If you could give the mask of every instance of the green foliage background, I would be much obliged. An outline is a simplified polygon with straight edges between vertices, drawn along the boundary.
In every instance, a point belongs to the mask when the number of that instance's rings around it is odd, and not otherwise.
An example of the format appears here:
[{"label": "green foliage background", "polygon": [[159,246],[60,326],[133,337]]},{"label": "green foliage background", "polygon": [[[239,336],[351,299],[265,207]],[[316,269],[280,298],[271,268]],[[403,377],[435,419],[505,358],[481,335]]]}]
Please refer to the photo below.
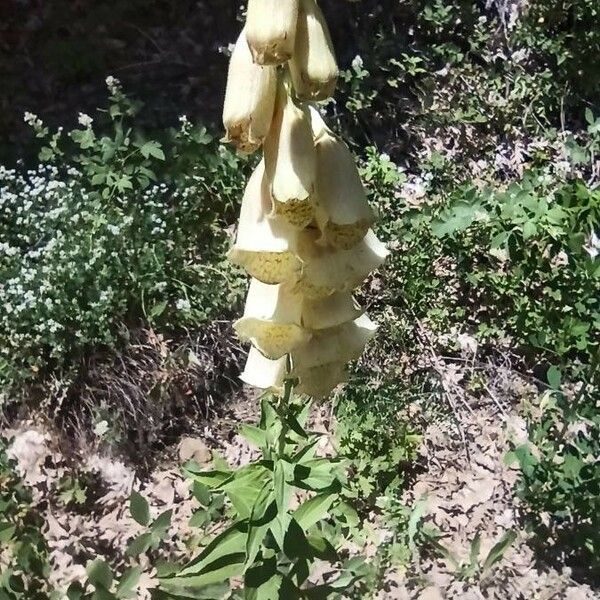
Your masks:
[{"label": "green foliage background", "polygon": [[[595,0],[473,2],[464,0],[323,0],[342,69],[337,100],[327,106],[328,118],[355,149],[372,202],[381,214],[377,232],[394,250],[386,266],[370,283],[367,298],[382,330],[336,407],[339,449],[357,475],[349,495],[397,498],[406,483],[422,424],[409,428],[411,403],[417,398],[437,399],[438,389],[404,367],[422,351],[424,329],[432,338],[435,351],[456,352],[443,336],[456,330],[474,337],[484,353],[511,351],[517,358],[516,368],[534,377],[542,400],[527,413],[530,442],[510,454],[523,470],[517,493],[530,508],[526,519],[541,547],[548,538],[564,543],[568,563],[598,572],[599,417],[600,266],[593,234],[600,236],[600,199],[597,156],[600,139],[600,8]],[[219,143],[219,114],[227,60],[225,45],[235,38],[241,7],[215,0],[154,3],[103,1],[37,3],[27,0],[0,12],[0,71],[6,84],[0,92],[1,171],[0,177],[0,405],[19,411],[19,402],[46,398],[53,377],[76,381],[93,355],[119,357],[140,328],[174,341],[208,321],[228,320],[238,312],[245,279],[224,260],[250,163]],[[4,497],[6,538],[17,537],[11,510],[27,500]],[[8,464],[1,464],[0,476],[10,477],[10,488],[18,486]],[[40,577],[44,578],[43,542],[38,547]]]}]

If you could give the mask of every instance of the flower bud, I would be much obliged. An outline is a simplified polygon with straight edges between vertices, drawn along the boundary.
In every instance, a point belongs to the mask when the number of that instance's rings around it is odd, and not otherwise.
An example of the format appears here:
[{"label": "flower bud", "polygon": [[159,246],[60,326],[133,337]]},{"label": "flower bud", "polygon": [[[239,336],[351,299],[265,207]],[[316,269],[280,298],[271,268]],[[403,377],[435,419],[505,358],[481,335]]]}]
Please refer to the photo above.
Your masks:
[{"label": "flower bud", "polygon": [[226,131],[224,141],[231,142],[241,151],[247,153],[253,152],[261,146],[270,129],[273,116],[277,85],[276,67],[258,65],[253,62],[251,53],[246,40],[245,29],[238,38],[230,60],[223,112],[223,121]]},{"label": "flower bud", "polygon": [[301,321],[303,299],[284,286],[278,285],[267,285],[253,278],[248,293],[243,317],[234,323],[234,328],[242,341],[250,341],[265,357],[273,359],[279,359],[310,339],[311,333],[300,325]]},{"label": "flower bud", "polygon": [[295,92],[299,99],[316,101],[327,99],[333,95],[338,76],[338,69],[329,30],[321,10],[315,0],[300,0],[294,53],[289,63],[289,67]]},{"label": "flower bud", "polygon": [[302,273],[294,288],[298,292],[310,298],[320,298],[331,294],[337,291],[346,291],[353,290],[361,284],[371,271],[380,266],[389,253],[384,244],[379,241],[373,232],[369,230],[363,240],[355,246],[347,250],[338,250],[330,246],[317,245],[318,231],[307,229],[301,233],[298,245],[298,255],[303,262]]},{"label": "flower bud", "polygon": [[308,112],[295,104],[283,85],[279,85],[274,117],[271,129],[264,143],[264,157],[267,176],[271,184],[271,192],[273,200],[273,214],[281,217],[296,227],[304,228],[312,221],[314,214],[314,190],[316,174],[316,154]]},{"label": "flower bud", "polygon": [[242,202],[236,241],[229,253],[229,260],[242,267],[251,275],[263,283],[273,284],[295,280],[301,271],[301,261],[296,255],[296,248],[299,232],[280,217],[270,217],[272,205],[268,182],[265,173],[264,161],[261,161],[253,173],[247,185]]},{"label": "flower bud", "polygon": [[298,13],[298,0],[248,0],[246,31],[248,42],[254,61],[262,65],[279,65],[290,59],[293,53],[295,41]]},{"label": "flower bud", "polygon": [[349,249],[363,239],[374,220],[374,215],[368,204],[367,198],[353,156],[345,143],[329,131],[325,129],[316,142],[317,158],[317,171],[316,194],[317,201],[316,220],[322,235],[322,242],[328,243],[337,248]]}]

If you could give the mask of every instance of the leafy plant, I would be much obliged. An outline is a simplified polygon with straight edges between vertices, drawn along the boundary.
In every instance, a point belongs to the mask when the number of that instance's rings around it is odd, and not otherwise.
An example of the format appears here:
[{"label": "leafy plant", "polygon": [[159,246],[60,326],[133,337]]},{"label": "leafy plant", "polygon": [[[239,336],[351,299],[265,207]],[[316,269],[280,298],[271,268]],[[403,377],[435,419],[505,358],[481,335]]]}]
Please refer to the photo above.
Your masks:
[{"label": "leafy plant", "polygon": [[481,537],[478,532],[470,543],[470,549],[468,558],[464,560],[459,559],[449,550],[438,541],[431,541],[434,548],[438,553],[449,561],[453,565],[457,577],[462,580],[471,581],[483,578],[495,564],[499,562],[516,539],[517,535],[515,531],[509,530],[502,535],[500,539],[490,550],[484,559],[481,561]]},{"label": "leafy plant", "polygon": [[600,452],[600,412],[597,399],[600,357],[596,355],[588,376],[574,396],[566,393],[560,377],[560,371],[553,370],[548,373],[549,388],[542,394],[538,404],[530,412],[528,422],[530,442],[513,447],[506,458],[507,463],[517,462],[521,470],[521,478],[517,486],[517,495],[527,503],[527,520],[531,529],[539,535],[537,545],[544,554],[549,540],[562,549],[566,561],[579,576],[599,573],[600,527],[600,466],[597,459]]},{"label": "leafy plant", "polygon": [[4,600],[43,600],[48,598],[51,591],[47,579],[50,571],[49,550],[42,531],[44,520],[33,502],[31,494],[15,472],[13,462],[7,458],[5,441],[0,437],[0,546],[3,564],[3,568],[0,574],[0,597]]},{"label": "leafy plant", "polygon": [[41,158],[46,162],[27,172],[0,168],[0,203],[3,213],[0,229],[0,301],[4,307],[0,320],[0,400],[19,395],[19,382],[33,381],[53,371],[77,370],[79,361],[94,349],[115,347],[122,343],[121,325],[135,327],[145,323],[159,331],[172,331],[228,313],[242,294],[242,279],[223,258],[230,240],[224,228],[240,193],[236,175],[243,161],[217,143],[209,134],[182,117],[181,127],[170,135],[168,146],[145,138],[133,121],[139,105],[124,94],[117,80],[109,78],[109,106],[96,125],[90,116],[80,115],[80,126],[69,133],[51,133],[39,118],[28,114],[27,119],[43,144]]},{"label": "leafy plant", "polygon": [[[209,491],[224,494],[231,504],[231,521],[192,561],[175,571],[161,576],[161,588],[170,595],[192,594],[197,590],[243,578],[243,588],[238,591],[246,598],[324,598],[339,594],[353,585],[360,573],[362,563],[352,559],[343,564],[342,557],[332,538],[324,534],[324,521],[328,515],[343,528],[355,522],[355,511],[343,501],[344,469],[340,459],[314,456],[320,436],[305,430],[309,404],[301,405],[292,399],[292,383],[288,381],[284,395],[279,399],[262,398],[260,426],[243,425],[240,433],[261,451],[261,458],[236,470],[231,470],[224,464],[219,464],[215,470],[204,472],[191,463],[185,470],[195,483],[197,494],[205,494],[204,503],[210,503]],[[311,568],[317,560],[331,563],[338,575],[322,583],[310,582]],[[300,504],[294,509],[294,498]]]}]

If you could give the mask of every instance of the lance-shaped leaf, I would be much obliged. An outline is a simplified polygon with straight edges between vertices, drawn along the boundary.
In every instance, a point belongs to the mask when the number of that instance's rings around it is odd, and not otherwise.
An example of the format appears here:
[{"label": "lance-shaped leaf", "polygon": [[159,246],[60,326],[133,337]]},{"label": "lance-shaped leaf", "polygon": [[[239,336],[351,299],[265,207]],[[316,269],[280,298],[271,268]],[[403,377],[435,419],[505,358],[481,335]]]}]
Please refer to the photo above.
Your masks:
[{"label": "lance-shaped leaf", "polygon": [[262,65],[276,65],[284,63],[291,58],[294,48],[298,14],[298,0],[248,0],[246,27],[248,43],[255,62]]},{"label": "lance-shaped leaf", "polygon": [[236,42],[230,61],[223,111],[223,121],[226,131],[225,141],[233,143],[240,151],[248,153],[253,152],[261,146],[269,131],[273,117],[277,85],[276,67],[254,64],[244,29]]},{"label": "lance-shaped leaf", "polygon": [[263,283],[274,284],[296,279],[301,269],[301,262],[296,254],[296,246],[299,232],[280,217],[269,217],[272,205],[268,182],[265,173],[264,162],[261,162],[254,171],[247,185],[242,202],[236,241],[229,254],[229,258],[232,262],[241,266],[251,275]]},{"label": "lance-shaped leaf", "polygon": [[271,185],[271,192],[273,200],[273,214],[280,216],[295,227],[304,228],[312,221],[314,214],[314,191],[316,175],[316,153],[313,141],[310,119],[307,109],[297,106],[281,83],[278,88],[274,117],[271,129],[264,143],[264,157],[267,176]]},{"label": "lance-shaped leaf", "polygon": [[338,76],[338,69],[331,37],[324,17],[320,8],[315,0],[300,0],[294,53],[289,63],[289,67],[296,95],[303,100],[325,100],[333,95]]},{"label": "lance-shaped leaf", "polygon": [[374,221],[374,214],[368,204],[366,193],[362,184],[354,158],[345,143],[325,128],[316,140],[317,159],[316,202],[316,221],[322,235],[321,243],[327,243],[336,248],[350,249],[361,241]]},{"label": "lance-shaped leaf", "polygon": [[320,233],[312,229],[307,229],[300,234],[298,249],[298,254],[304,263],[301,276],[295,288],[299,293],[311,298],[318,298],[326,296],[338,291],[345,291],[354,289],[359,286],[372,271],[382,264],[389,252],[383,243],[379,241],[373,232],[369,230],[363,240],[355,246],[347,250],[341,250],[328,246],[324,246],[316,243]]},{"label": "lance-shaped leaf", "polygon": [[234,323],[234,327],[239,337],[244,341],[249,341],[267,357],[273,359],[278,359],[290,352],[299,345],[309,340],[311,333],[301,326],[302,297],[284,286],[280,285],[267,285],[253,278],[250,285],[245,307],[244,316]]}]

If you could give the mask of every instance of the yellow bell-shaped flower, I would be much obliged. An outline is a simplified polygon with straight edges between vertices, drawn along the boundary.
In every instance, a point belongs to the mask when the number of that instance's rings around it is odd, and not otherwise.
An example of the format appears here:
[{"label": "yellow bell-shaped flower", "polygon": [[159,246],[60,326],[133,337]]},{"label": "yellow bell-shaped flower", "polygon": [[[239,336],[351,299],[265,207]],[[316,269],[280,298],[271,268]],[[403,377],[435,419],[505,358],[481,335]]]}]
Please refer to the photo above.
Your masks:
[{"label": "yellow bell-shaped flower", "polygon": [[302,232],[299,238],[298,249],[298,254],[303,263],[301,275],[295,287],[296,291],[310,298],[318,298],[329,295],[337,291],[347,291],[355,289],[365,280],[369,273],[381,265],[389,253],[384,244],[380,242],[373,232],[369,230],[363,239],[356,245],[346,250],[340,250],[331,246],[318,244],[319,232],[313,229],[307,229]]},{"label": "yellow bell-shaped flower", "polygon": [[296,227],[304,228],[312,221],[314,214],[314,193],[316,174],[316,156],[309,116],[307,109],[297,106],[282,84],[278,89],[274,117],[271,129],[264,143],[264,157],[267,176],[270,182],[273,201],[273,214],[281,217]]},{"label": "yellow bell-shaped flower", "polygon": [[254,279],[252,279],[246,301],[244,316],[234,323],[234,328],[242,341],[249,341],[265,356],[272,359],[277,359],[289,353],[301,344],[308,341],[312,335],[309,331],[301,326],[303,298],[285,286],[279,285],[268,285]]},{"label": "yellow bell-shaped flower", "polygon": [[242,202],[236,241],[228,256],[232,262],[242,267],[252,276],[264,283],[273,284],[295,280],[299,276],[302,263],[296,254],[299,231],[280,217],[271,217],[272,205],[268,181],[265,175],[264,162],[261,161],[251,176],[246,188]]},{"label": "yellow bell-shaped flower", "polygon": [[317,172],[316,195],[317,200],[316,219],[318,226],[322,233],[322,241],[337,248],[350,249],[363,239],[374,220],[374,214],[368,204],[367,197],[353,157],[346,144],[326,128],[316,141],[317,159]]},{"label": "yellow bell-shaped flower", "polygon": [[223,111],[223,122],[226,132],[224,141],[231,142],[241,151],[247,153],[253,152],[261,146],[270,129],[274,111],[277,85],[277,75],[276,68],[271,66],[262,66],[254,63],[246,38],[244,29],[236,42],[230,61]]},{"label": "yellow bell-shaped flower", "polygon": [[331,38],[327,24],[320,8],[315,0],[300,0],[294,52],[289,64],[289,68],[295,92],[299,99],[317,101],[327,99],[333,95],[338,77],[338,68]]},{"label": "yellow bell-shaped flower", "polygon": [[293,53],[295,42],[298,13],[298,0],[248,0],[246,27],[248,43],[255,62],[262,65],[279,65],[290,59]]}]

